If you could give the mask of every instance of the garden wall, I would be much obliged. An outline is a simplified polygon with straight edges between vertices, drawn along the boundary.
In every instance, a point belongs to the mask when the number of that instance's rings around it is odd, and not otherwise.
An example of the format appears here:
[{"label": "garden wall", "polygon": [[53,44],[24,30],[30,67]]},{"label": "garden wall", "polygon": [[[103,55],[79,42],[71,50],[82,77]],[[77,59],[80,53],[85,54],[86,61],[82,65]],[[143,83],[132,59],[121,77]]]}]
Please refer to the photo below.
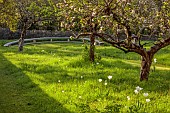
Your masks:
[{"label": "garden wall", "polygon": [[[72,32],[70,31],[58,31],[42,30],[27,30],[26,38],[32,38],[47,37],[67,37],[72,36]],[[1,28],[0,26],[0,39],[19,39],[21,32],[21,30],[13,31],[12,31],[8,28]],[[154,36],[150,38],[144,36],[143,35],[142,40],[156,40],[157,38],[157,36]],[[121,35],[120,33],[120,39],[123,38],[123,40],[126,36],[122,33]]]},{"label": "garden wall", "polygon": [[[43,30],[27,30],[26,38],[32,38],[47,37],[68,37],[72,35],[72,32],[70,31],[64,31],[66,32],[61,31],[57,31]],[[19,39],[21,32],[21,30],[14,31],[14,32],[12,31],[8,28],[0,28],[0,39]]]}]

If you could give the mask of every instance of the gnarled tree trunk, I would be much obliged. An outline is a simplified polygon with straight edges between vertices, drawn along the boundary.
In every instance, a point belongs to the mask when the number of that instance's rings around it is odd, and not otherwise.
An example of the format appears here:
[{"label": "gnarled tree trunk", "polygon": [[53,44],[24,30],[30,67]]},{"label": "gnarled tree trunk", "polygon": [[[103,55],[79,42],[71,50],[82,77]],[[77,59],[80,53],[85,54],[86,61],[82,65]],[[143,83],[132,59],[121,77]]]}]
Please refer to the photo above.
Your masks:
[{"label": "gnarled tree trunk", "polygon": [[93,62],[94,62],[95,58],[94,57],[94,52],[95,44],[94,46],[95,40],[95,38],[93,34],[91,35],[90,36],[90,56],[89,54],[90,58],[90,61]]},{"label": "gnarled tree trunk", "polygon": [[21,34],[21,36],[19,40],[18,50],[19,52],[23,51],[24,41],[24,36],[23,35],[25,34]]},{"label": "gnarled tree trunk", "polygon": [[140,81],[146,80],[147,82],[149,74],[152,62],[152,59],[154,57],[148,54],[145,56],[141,56],[141,64],[140,77]]},{"label": "gnarled tree trunk", "polygon": [[22,30],[21,35],[21,36],[19,40],[18,50],[19,52],[23,51],[24,41],[26,35],[26,31],[27,27],[26,29],[26,24],[25,22]]}]

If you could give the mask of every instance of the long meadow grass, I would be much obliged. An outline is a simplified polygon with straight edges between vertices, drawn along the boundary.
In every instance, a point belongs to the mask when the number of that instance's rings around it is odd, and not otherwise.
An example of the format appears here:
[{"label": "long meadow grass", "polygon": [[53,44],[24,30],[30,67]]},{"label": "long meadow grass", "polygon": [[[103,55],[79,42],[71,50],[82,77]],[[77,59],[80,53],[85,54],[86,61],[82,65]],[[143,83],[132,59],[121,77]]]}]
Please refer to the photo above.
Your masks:
[{"label": "long meadow grass", "polygon": [[[17,50],[17,46],[6,47],[0,46],[0,113],[170,113],[170,53],[170,47],[167,47],[159,51],[155,56],[157,61],[151,68],[149,79],[147,82],[139,82],[140,64],[140,56],[134,53],[130,53],[126,54],[110,46],[96,46],[96,54],[101,56],[101,60],[91,63],[83,59],[83,54],[87,54],[84,49],[85,45],[81,44],[65,43],[52,43],[50,44],[46,44],[26,45],[23,52],[19,53]],[[5,41],[1,41],[2,45]]]}]

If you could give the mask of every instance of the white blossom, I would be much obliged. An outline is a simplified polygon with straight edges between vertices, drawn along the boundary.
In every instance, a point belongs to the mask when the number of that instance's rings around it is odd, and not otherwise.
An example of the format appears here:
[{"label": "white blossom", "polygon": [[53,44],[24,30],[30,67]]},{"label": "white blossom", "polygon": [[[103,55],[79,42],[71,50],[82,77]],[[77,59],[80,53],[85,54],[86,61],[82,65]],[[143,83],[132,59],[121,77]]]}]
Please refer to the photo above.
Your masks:
[{"label": "white blossom", "polygon": [[71,9],[75,8],[73,7],[75,6],[70,6]]},{"label": "white blossom", "polygon": [[130,96],[127,96],[127,99],[130,100]]},{"label": "white blossom", "polygon": [[149,94],[147,93],[143,93],[143,96],[147,97]]},{"label": "white blossom", "polygon": [[93,11],[92,16],[95,16],[97,14],[94,12]]},{"label": "white blossom", "polygon": [[146,102],[150,102],[150,99],[146,99]]},{"label": "white blossom", "polygon": [[138,90],[134,90],[135,94],[138,94],[140,92]]},{"label": "white blossom", "polygon": [[154,63],[158,62],[157,61],[156,57],[155,59],[154,57]]},{"label": "white blossom", "polygon": [[107,85],[107,82],[105,82],[104,85]]},{"label": "white blossom", "polygon": [[111,78],[112,80],[112,76],[108,76],[109,81]]},{"label": "white blossom", "polygon": [[102,79],[99,79],[99,82],[102,82]]},{"label": "white blossom", "polygon": [[135,14],[135,10],[132,10],[132,13]]},{"label": "white blossom", "polygon": [[137,91],[142,91],[140,90],[144,89],[138,86],[136,88]]}]

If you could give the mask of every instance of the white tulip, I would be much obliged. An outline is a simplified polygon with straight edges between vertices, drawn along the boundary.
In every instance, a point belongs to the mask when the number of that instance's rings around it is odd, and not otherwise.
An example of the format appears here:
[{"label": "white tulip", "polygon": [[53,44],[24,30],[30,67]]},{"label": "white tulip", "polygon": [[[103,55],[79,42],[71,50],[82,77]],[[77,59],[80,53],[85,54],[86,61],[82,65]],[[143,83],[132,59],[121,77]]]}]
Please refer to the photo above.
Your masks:
[{"label": "white tulip", "polygon": [[143,94],[146,98],[149,94],[147,93],[143,93]]},{"label": "white tulip", "polygon": [[135,94],[138,94],[140,92],[138,90],[134,90]]},{"label": "white tulip", "polygon": [[112,76],[108,76],[109,81],[111,78],[112,80]]},{"label": "white tulip", "polygon": [[156,57],[155,59],[154,57],[154,63],[158,62],[157,61]]},{"label": "white tulip", "polygon": [[99,82],[102,82],[102,79],[99,79]]},{"label": "white tulip", "polygon": [[127,96],[127,99],[130,100],[130,96]]},{"label": "white tulip", "polygon": [[138,86],[136,88],[137,91],[142,91],[140,90],[144,89]]},{"label": "white tulip", "polygon": [[146,102],[150,102],[150,99],[146,99]]}]

